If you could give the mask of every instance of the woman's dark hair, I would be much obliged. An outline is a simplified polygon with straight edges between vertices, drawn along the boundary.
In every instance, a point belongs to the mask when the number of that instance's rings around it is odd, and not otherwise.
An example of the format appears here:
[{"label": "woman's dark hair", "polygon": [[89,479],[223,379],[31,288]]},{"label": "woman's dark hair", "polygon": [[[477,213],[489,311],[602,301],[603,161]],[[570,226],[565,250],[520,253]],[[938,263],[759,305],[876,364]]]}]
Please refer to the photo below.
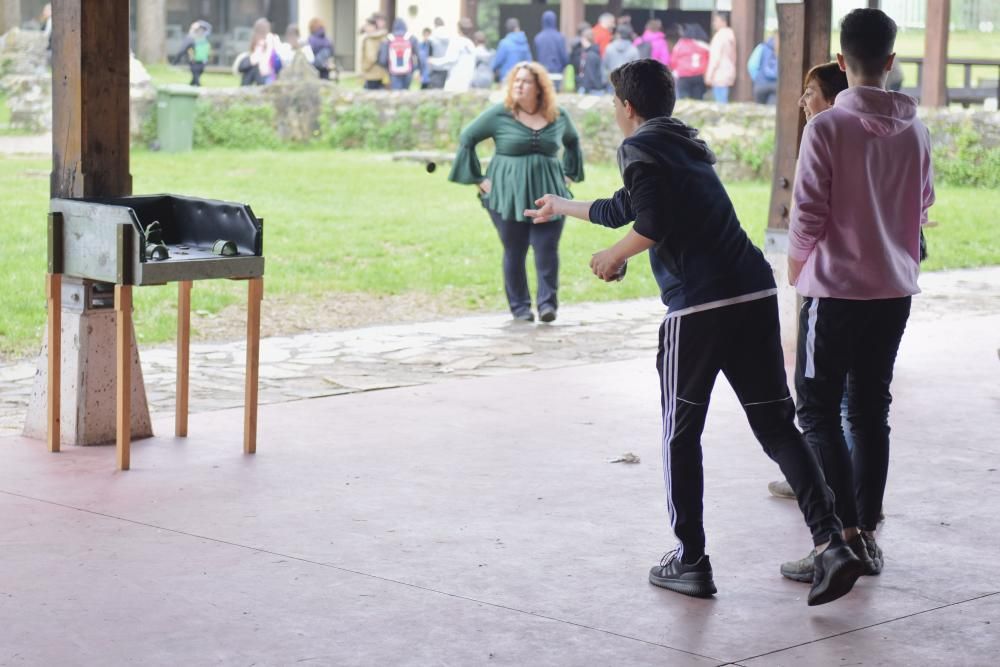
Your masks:
[{"label": "woman's dark hair", "polygon": [[661,63],[653,59],[644,59],[625,63],[610,73],[610,81],[618,98],[623,102],[628,101],[639,116],[646,120],[672,114],[676,100],[675,83],[670,71]]},{"label": "woman's dark hair", "polygon": [[897,31],[897,27],[894,21],[879,9],[855,9],[845,16],[841,23],[840,43],[842,52],[850,69],[866,76],[878,76],[884,71],[888,57],[892,54]]},{"label": "woman's dark hair", "polygon": [[832,102],[840,92],[848,88],[848,83],[846,75],[835,61],[815,66],[809,70],[804,80],[803,88],[814,80],[825,100]]}]

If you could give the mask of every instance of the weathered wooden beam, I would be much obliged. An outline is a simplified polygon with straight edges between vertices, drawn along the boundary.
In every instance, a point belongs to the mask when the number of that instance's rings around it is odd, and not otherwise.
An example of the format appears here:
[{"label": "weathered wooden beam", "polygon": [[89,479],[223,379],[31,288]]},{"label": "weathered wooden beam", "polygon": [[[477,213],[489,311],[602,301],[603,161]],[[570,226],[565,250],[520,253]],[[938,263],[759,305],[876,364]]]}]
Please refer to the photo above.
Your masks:
[{"label": "weathered wooden beam", "polygon": [[731,99],[735,101],[747,102],[752,100],[752,83],[747,72],[746,65],[751,53],[757,44],[763,41],[765,9],[764,0],[732,0],[732,8],[730,25],[736,35],[737,55],[737,60],[736,64],[737,76]]},{"label": "weathered wooden beam", "polygon": [[924,61],[922,70],[921,105],[935,107],[947,106],[946,66],[948,47],[948,37],[950,17],[950,0],[927,0],[925,28],[925,44]]},{"label": "weathered wooden beam", "polygon": [[[129,0],[110,0],[99,2],[84,0],[53,0],[52,68],[53,72],[53,166],[50,187],[52,197],[114,196],[130,194],[132,185],[129,170],[129,45],[124,36],[129,34]],[[108,35],[122,36],[109,40]]]},{"label": "weathered wooden beam", "polygon": [[577,27],[584,19],[584,0],[560,0],[560,29],[565,38],[568,42],[576,37]]},{"label": "weathered wooden beam", "polygon": [[831,0],[790,1],[778,2],[779,38],[779,76],[777,98],[776,146],[771,201],[768,218],[768,229],[788,229],[791,195],[800,140],[805,121],[798,104],[805,75],[812,66],[829,61],[832,11]]}]

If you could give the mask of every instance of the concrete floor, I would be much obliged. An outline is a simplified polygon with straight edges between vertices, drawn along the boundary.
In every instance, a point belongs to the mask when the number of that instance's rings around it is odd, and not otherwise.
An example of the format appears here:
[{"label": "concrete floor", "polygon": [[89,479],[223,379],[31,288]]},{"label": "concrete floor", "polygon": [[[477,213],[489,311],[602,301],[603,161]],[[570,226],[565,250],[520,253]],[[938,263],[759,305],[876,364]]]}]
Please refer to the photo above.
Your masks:
[{"label": "concrete floor", "polygon": [[[0,665],[236,664],[423,665],[994,665],[1000,652],[1000,362],[1000,314],[911,322],[896,368],[893,456],[881,539],[887,562],[882,576],[863,578],[850,596],[827,606],[806,607],[806,586],[779,577],[779,562],[806,554],[810,539],[794,504],[767,496],[766,485],[777,469],[756,446],[728,385],[717,385],[705,438],[707,532],[719,593],[713,600],[693,599],[649,586],[646,572],[672,544],[668,530],[658,448],[658,397],[652,359],[599,363],[262,406],[258,455],[242,456],[240,410],[193,414],[189,439],[163,436],[134,443],[131,472],[115,473],[113,448],[72,448],[50,455],[41,443],[16,437],[0,438]],[[642,457],[638,466],[607,462],[628,450]],[[157,433],[171,433],[171,421],[158,422]]]}]

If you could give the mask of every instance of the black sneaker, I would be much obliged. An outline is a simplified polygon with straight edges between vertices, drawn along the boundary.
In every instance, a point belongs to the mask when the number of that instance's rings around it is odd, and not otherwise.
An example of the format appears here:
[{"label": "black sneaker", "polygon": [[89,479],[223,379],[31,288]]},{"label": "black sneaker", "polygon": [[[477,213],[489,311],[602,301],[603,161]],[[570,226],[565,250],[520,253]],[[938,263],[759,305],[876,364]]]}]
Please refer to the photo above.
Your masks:
[{"label": "black sneaker", "polygon": [[863,539],[869,559],[872,563],[871,571],[865,574],[877,575],[880,574],[883,568],[884,562],[883,554],[881,549],[875,540],[874,535],[865,535]]},{"label": "black sneaker", "polygon": [[860,532],[855,536],[846,542],[848,546],[857,558],[861,561],[864,568],[863,575],[873,575],[878,573],[878,572],[868,550],[867,540]]},{"label": "black sneaker", "polygon": [[708,555],[704,555],[692,564],[683,563],[678,556],[678,551],[674,550],[665,555],[658,566],[651,568],[649,575],[649,581],[654,585],[687,595],[695,597],[710,597],[717,592],[713,579],[712,569]]},{"label": "black sneaker", "polygon": [[552,309],[546,309],[540,311],[539,316],[540,321],[546,323],[550,323],[556,320],[557,316],[556,310]]},{"label": "black sneaker", "polygon": [[807,599],[808,606],[815,606],[831,602],[849,593],[858,578],[864,574],[864,566],[840,536],[834,535],[829,546],[814,558],[814,580]]}]

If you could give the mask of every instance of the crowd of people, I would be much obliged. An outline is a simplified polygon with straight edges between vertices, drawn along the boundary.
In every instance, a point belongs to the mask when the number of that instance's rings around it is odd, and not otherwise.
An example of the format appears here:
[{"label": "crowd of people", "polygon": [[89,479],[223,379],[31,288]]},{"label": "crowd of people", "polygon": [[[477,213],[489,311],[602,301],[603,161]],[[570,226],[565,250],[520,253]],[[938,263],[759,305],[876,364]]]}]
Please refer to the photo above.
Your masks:
[{"label": "crowd of people", "polygon": [[[574,38],[568,41],[558,29],[556,13],[544,11],[538,33],[530,41],[517,18],[506,19],[504,35],[492,50],[484,33],[468,18],[461,19],[452,31],[440,17],[417,35],[403,18],[395,18],[390,25],[385,15],[377,12],[365,19],[360,29],[361,48],[358,72],[366,89],[406,90],[412,88],[458,91],[491,88],[504,83],[514,65],[532,61],[543,67],[556,92],[567,90],[566,75],[570,72],[577,93],[601,96],[612,92],[608,73],[629,62],[650,57],[669,69],[677,82],[677,99],[711,99],[720,104],[727,103],[738,75],[737,45],[728,12],[713,12],[711,20],[711,38],[700,23],[664,25],[660,19],[651,18],[639,29],[633,26],[631,16],[603,13],[595,24],[581,23]],[[296,25],[289,25],[282,39],[272,32],[268,19],[256,21],[248,48],[235,59],[232,70],[241,77],[241,85],[265,85],[274,81],[298,54],[315,67],[321,80],[337,76],[333,45],[320,18],[309,21],[309,36],[302,38]],[[771,35],[754,49],[745,69],[753,83],[754,101],[773,105],[777,89],[777,35]],[[195,21],[175,61],[186,59],[192,70],[192,85],[197,85],[212,50],[208,39],[212,27],[204,21]]]}]

